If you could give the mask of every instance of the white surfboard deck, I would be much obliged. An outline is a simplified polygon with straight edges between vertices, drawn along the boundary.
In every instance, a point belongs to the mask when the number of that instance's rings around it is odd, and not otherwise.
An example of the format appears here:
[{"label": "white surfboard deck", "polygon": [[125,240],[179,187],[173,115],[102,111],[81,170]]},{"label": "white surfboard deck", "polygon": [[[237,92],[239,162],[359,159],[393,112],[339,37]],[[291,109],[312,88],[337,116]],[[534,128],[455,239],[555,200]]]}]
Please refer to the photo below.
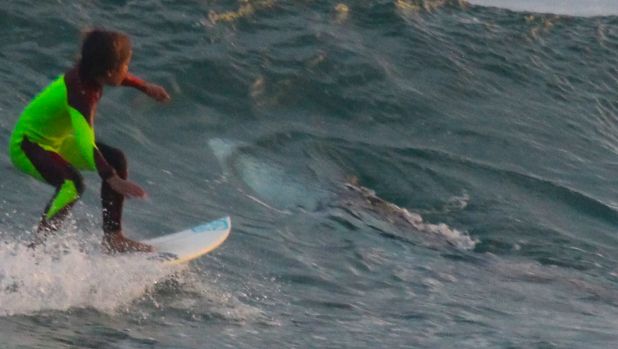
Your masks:
[{"label": "white surfboard deck", "polygon": [[178,264],[185,263],[208,253],[220,246],[226,240],[230,233],[231,229],[231,221],[229,216],[223,218],[199,225],[182,231],[142,241],[144,243],[151,245],[155,248],[153,259],[159,260],[167,264]]}]

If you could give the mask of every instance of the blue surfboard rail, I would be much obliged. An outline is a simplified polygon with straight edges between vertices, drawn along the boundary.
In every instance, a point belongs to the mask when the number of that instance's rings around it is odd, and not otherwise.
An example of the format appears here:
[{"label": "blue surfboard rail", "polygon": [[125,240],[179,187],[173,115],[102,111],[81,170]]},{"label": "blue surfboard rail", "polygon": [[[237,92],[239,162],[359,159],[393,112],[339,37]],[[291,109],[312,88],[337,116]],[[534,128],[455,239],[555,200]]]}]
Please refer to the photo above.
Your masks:
[{"label": "blue surfboard rail", "polygon": [[194,232],[197,233],[201,233],[210,231],[214,231],[225,230],[229,228],[229,224],[228,223],[229,217],[223,217],[223,218],[203,224],[199,225],[190,229]]}]

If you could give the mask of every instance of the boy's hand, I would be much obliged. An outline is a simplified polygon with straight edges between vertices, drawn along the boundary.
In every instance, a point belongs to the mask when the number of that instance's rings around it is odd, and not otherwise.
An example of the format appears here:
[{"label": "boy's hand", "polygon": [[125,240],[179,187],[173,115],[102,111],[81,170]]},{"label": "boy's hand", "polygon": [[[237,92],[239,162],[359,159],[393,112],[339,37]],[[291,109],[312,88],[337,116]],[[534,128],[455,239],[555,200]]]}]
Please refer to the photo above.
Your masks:
[{"label": "boy's hand", "polygon": [[126,197],[131,198],[146,198],[147,194],[140,186],[130,181],[123,179],[115,175],[107,179],[107,183],[110,185],[113,190]]},{"label": "boy's hand", "polygon": [[148,83],[145,87],[145,93],[149,96],[160,102],[168,102],[172,99],[171,98],[167,91],[162,87],[158,85]]}]

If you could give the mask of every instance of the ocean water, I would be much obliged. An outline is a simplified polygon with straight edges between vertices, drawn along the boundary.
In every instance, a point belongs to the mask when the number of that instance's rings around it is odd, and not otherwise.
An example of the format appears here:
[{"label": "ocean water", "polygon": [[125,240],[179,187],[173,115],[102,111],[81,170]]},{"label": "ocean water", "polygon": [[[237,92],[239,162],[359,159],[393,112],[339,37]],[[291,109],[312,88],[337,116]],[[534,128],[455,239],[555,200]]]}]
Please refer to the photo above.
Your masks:
[{"label": "ocean water", "polygon": [[113,257],[100,254],[100,212],[97,174],[85,173],[88,190],[61,231],[35,254],[24,247],[53,189],[12,169],[6,151],[0,153],[0,339],[2,348],[611,348],[618,344],[618,67],[618,10],[613,2],[502,1],[394,0],[359,1],[199,0],[29,1],[5,1],[0,9],[0,141],[6,144],[15,121],[31,97],[75,62],[82,32],[95,26],[125,31],[135,43],[131,72],[168,88],[173,102],[162,105],[129,88],[107,88],[97,111],[97,138],[126,151],[131,177],[149,192],[149,200],[126,202],[124,222],[126,234],[137,239],[154,237],[226,215],[232,216],[233,232],[218,250],[185,266],[168,268],[137,255]]}]

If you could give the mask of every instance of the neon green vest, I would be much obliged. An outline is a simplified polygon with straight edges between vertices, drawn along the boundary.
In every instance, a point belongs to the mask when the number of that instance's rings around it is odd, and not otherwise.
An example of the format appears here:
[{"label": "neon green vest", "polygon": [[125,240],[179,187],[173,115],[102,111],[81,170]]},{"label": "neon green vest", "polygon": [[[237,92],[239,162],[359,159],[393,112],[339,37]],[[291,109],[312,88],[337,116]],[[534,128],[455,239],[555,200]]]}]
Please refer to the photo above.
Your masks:
[{"label": "neon green vest", "polygon": [[22,151],[21,144],[23,137],[27,136],[30,141],[36,143],[44,149],[58,153],[66,160],[78,169],[95,170],[94,151],[96,147],[94,131],[83,114],[68,104],[67,89],[63,75],[53,82],[40,93],[25,109],[17,122],[10,139],[9,150],[11,159],[15,166],[27,173],[41,179],[41,177]]}]

